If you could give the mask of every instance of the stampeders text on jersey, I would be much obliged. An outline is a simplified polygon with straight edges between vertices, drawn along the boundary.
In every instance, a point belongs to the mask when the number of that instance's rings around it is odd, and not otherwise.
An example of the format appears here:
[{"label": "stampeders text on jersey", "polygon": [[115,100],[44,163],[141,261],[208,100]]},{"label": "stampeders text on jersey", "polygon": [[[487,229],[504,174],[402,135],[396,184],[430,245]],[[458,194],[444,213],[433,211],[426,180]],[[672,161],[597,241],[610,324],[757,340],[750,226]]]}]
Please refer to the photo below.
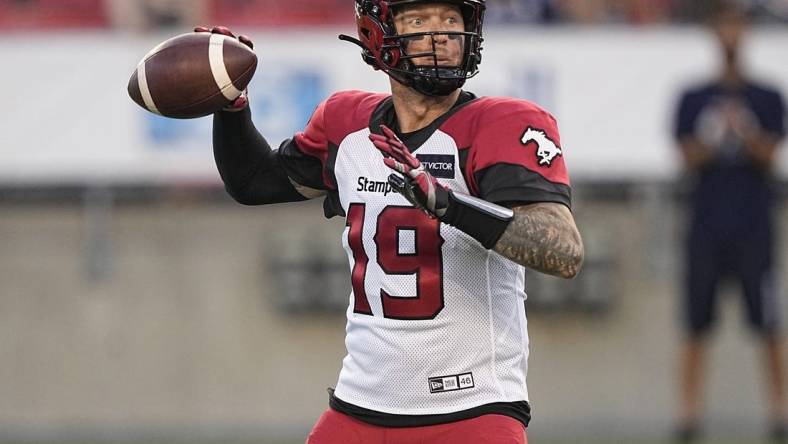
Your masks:
[{"label": "stampeders text on jersey", "polygon": [[363,192],[368,192],[381,193],[385,196],[393,191],[392,186],[388,182],[384,181],[373,181],[368,179],[367,177],[362,176],[359,177],[357,182],[358,186],[356,191]]}]

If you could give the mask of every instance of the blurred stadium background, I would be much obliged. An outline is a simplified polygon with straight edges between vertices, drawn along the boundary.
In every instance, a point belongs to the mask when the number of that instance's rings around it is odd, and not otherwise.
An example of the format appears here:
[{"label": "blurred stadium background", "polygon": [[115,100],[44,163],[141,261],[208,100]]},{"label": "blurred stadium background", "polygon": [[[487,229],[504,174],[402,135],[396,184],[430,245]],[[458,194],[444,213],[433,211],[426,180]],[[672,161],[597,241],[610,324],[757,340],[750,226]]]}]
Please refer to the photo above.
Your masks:
[{"label": "blurred stadium background", "polygon": [[[327,403],[326,388],[334,384],[344,352],[344,308],[349,290],[346,259],[339,244],[342,220],[324,221],[318,202],[251,209],[235,204],[224,194],[211,158],[210,119],[176,122],[141,111],[126,95],[126,83],[139,58],[158,42],[198,24],[223,24],[253,37],[261,62],[249,91],[256,121],[273,145],[302,127],[319,100],[338,89],[387,90],[387,78],[363,65],[356,49],[337,40],[337,33],[353,33],[351,0],[0,0],[0,105],[0,443],[300,443]],[[477,94],[514,96],[538,101],[557,116],[575,193],[575,212],[588,249],[583,275],[568,284],[532,274],[528,282],[531,349],[529,384],[535,414],[528,437],[535,443],[585,443],[664,442],[674,426],[676,360],[680,334],[677,315],[683,214],[679,156],[671,137],[672,117],[680,89],[711,74],[718,67],[714,40],[702,26],[706,2],[689,0],[490,0],[482,72],[466,86]],[[709,442],[750,443],[762,437],[766,408],[754,340],[743,327],[738,297],[727,297],[712,352],[707,393]],[[788,92],[788,1],[748,0],[756,21],[747,49],[749,71]],[[782,152],[779,164],[781,207],[787,191],[788,157]]]}]

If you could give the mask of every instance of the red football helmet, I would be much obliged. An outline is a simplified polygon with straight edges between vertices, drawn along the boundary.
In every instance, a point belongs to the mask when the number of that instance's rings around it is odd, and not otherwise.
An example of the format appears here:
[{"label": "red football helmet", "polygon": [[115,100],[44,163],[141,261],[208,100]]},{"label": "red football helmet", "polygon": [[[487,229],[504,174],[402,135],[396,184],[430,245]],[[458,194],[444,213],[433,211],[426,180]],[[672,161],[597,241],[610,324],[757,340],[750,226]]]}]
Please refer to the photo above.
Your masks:
[{"label": "red football helmet", "polygon": [[[357,26],[359,39],[340,34],[340,39],[353,42],[361,47],[363,60],[374,68],[382,70],[399,82],[425,95],[436,96],[448,95],[463,85],[467,79],[477,74],[481,56],[482,31],[485,5],[485,0],[355,0]],[[398,35],[394,22],[394,16],[397,8],[422,3],[446,3],[458,6],[462,12],[465,26],[465,32],[421,32]],[[451,66],[439,65],[433,36],[438,35],[461,36],[464,42],[464,50],[463,59],[460,66]],[[407,54],[407,40],[426,36],[432,39],[433,48],[432,52],[421,52],[417,54]],[[428,59],[432,56],[433,64],[417,65],[410,60],[416,58]]]}]

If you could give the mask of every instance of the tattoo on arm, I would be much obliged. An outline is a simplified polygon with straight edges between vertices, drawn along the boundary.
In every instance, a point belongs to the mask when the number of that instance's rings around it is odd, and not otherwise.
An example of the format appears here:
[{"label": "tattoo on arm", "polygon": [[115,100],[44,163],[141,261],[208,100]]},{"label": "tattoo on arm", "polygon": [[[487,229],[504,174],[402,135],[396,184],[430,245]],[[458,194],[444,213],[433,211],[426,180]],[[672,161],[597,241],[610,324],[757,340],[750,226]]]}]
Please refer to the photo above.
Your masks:
[{"label": "tattoo on arm", "polygon": [[582,241],[570,211],[565,205],[554,203],[539,203],[514,208],[515,216],[493,249],[498,253],[523,266],[545,273],[566,278],[572,278],[578,273],[582,264],[584,253]]}]

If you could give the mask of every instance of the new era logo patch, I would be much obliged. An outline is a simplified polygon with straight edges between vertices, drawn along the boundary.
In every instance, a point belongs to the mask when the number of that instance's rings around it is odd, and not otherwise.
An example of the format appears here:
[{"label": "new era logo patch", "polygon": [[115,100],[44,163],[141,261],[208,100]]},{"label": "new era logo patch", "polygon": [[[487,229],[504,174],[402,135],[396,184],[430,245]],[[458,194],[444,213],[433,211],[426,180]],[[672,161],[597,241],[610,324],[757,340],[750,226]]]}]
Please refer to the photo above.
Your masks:
[{"label": "new era logo patch", "polygon": [[423,154],[416,154],[417,158],[428,172],[437,178],[453,179],[455,176],[455,157],[451,155]]},{"label": "new era logo patch", "polygon": [[469,372],[461,374],[436,377],[432,377],[428,379],[430,393],[440,393],[473,388],[475,387],[473,378],[473,374]]}]

